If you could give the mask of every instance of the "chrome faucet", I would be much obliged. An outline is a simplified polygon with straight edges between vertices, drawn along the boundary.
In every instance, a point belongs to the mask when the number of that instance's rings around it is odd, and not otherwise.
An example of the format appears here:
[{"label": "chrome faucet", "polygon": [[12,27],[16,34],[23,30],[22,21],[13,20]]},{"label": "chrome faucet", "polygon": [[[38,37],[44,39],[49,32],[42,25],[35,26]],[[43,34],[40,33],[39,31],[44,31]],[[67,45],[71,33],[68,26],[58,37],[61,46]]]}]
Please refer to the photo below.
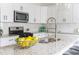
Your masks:
[{"label": "chrome faucet", "polygon": [[[55,26],[54,30],[55,28],[55,37],[56,39],[57,28],[56,19],[53,17],[49,17],[47,20],[47,24],[53,23],[54,21]],[[47,34],[49,29],[47,26]]]}]

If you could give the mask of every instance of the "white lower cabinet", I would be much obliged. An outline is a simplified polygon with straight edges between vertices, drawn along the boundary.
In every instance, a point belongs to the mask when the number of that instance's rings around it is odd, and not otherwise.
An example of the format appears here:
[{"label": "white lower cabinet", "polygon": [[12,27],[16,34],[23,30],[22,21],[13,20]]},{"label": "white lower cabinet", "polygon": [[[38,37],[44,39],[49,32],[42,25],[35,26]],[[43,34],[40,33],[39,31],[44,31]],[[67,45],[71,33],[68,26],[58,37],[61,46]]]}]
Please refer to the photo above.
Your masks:
[{"label": "white lower cabinet", "polygon": [[0,47],[11,45],[16,44],[16,40],[15,42],[16,36],[11,36],[13,37],[7,37],[3,38],[5,37],[0,38]]}]

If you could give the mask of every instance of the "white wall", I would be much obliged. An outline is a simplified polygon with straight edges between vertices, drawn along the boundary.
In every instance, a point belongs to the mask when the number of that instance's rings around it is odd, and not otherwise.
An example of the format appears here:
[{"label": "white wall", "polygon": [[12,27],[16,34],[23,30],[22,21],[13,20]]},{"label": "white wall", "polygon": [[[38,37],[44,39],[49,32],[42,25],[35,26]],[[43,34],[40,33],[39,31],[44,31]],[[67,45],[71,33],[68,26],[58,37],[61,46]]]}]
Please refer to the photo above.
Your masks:
[{"label": "white wall", "polygon": [[[8,32],[8,28],[12,26],[13,27],[20,27],[20,26],[24,27],[24,32],[38,32],[38,31],[40,24],[27,24],[23,23],[25,24],[21,23],[5,23],[5,25],[4,23],[2,27],[3,31],[3,35],[8,35],[9,31]],[[29,31],[26,30],[29,29]]]}]

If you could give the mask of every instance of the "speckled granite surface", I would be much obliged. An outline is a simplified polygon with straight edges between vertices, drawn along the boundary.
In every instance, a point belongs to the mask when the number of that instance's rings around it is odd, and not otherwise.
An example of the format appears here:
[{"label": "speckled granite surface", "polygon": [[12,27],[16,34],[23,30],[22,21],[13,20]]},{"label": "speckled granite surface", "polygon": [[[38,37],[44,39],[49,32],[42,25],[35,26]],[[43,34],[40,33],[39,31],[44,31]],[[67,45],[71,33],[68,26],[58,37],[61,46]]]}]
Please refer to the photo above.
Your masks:
[{"label": "speckled granite surface", "polygon": [[68,50],[63,53],[63,55],[79,55],[79,38]]},{"label": "speckled granite surface", "polygon": [[72,38],[64,38],[66,39],[62,38],[61,40],[57,42],[47,43],[38,43],[35,45],[27,49],[21,49],[16,46],[18,45],[9,46],[1,48],[0,49],[0,55],[53,55],[58,52],[60,51],[67,46],[76,39]]}]

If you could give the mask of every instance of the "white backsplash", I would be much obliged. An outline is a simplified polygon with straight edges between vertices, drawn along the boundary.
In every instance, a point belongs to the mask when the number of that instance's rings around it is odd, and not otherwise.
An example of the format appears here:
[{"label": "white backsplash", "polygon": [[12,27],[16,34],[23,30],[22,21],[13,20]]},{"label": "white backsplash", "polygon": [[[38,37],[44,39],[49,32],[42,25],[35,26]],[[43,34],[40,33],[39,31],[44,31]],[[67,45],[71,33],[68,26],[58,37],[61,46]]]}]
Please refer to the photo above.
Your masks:
[{"label": "white backsplash", "polygon": [[29,32],[38,32],[39,24],[34,24],[22,23],[4,23],[2,26],[3,31],[3,35],[8,35],[9,31],[8,28],[11,27],[15,27],[13,26],[17,27],[21,27],[19,26],[24,27],[24,32],[27,32],[27,29],[29,29]]},{"label": "white backsplash", "polygon": [[[35,24],[29,23],[31,24],[27,23],[4,23],[2,26],[3,31],[3,35],[7,35],[9,31],[8,32],[8,28],[13,26],[18,27],[16,26],[20,27],[20,26],[24,27],[24,32],[38,32],[38,30],[41,24],[37,24],[36,22]],[[58,23],[57,26],[57,32],[66,33],[79,33],[78,31],[79,29],[79,24],[74,23],[76,24],[72,23],[74,24],[66,23]],[[26,30],[29,29],[29,31]],[[54,28],[54,25],[53,26]],[[50,31],[51,31],[51,30],[50,29]]]},{"label": "white backsplash", "polygon": [[57,31],[58,29],[58,33],[60,30],[60,32],[69,33],[77,33],[76,29],[79,28],[79,24],[75,24],[74,23],[70,24],[58,24],[57,28],[58,27]]}]

